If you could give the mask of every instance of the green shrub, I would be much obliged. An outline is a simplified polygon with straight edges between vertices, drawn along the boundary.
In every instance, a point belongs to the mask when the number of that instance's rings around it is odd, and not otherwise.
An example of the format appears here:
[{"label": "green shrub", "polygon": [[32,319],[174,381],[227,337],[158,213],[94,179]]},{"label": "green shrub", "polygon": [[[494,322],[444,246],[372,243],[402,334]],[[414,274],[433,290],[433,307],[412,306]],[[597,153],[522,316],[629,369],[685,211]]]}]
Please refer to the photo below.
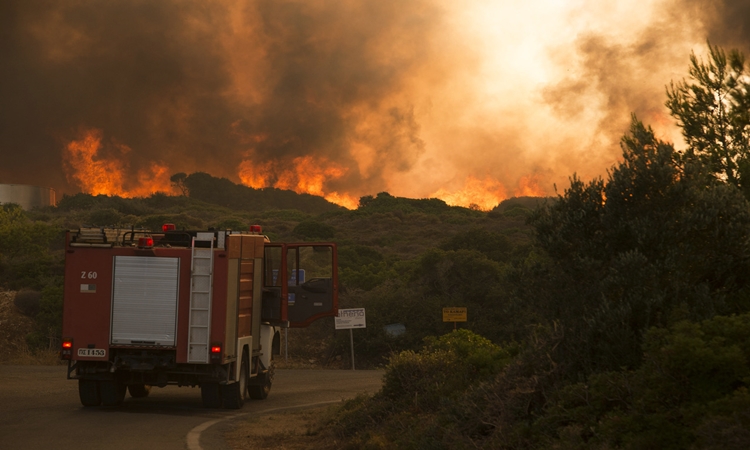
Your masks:
[{"label": "green shrub", "polygon": [[152,231],[161,231],[163,224],[168,223],[175,224],[177,230],[201,230],[205,228],[204,222],[200,219],[187,214],[163,214],[159,215],[153,215],[142,217],[139,220],[135,225],[137,227],[142,227]]},{"label": "green shrub", "polygon": [[301,222],[294,228],[293,233],[298,236],[306,240],[328,240],[333,239],[335,232],[334,227],[320,222],[310,220],[306,220]]},{"label": "green shrub", "polygon": [[95,226],[108,226],[121,224],[122,216],[117,210],[110,208],[105,209],[100,209],[92,211],[89,215],[89,224]]},{"label": "green shrub", "polygon": [[215,227],[220,230],[227,230],[244,231],[250,229],[244,220],[231,217],[233,218],[227,218],[219,222]]},{"label": "green shrub", "polygon": [[[750,396],[746,387],[750,382],[750,314],[728,317],[720,316],[698,323],[682,321],[669,328],[652,328],[646,335],[644,343],[645,352],[643,365],[635,371],[617,371],[594,374],[584,383],[571,384],[562,388],[551,398],[545,414],[534,424],[538,434],[554,434],[594,445],[635,449],[643,448],[686,449],[700,443],[699,448],[745,448],[750,439]],[[574,439],[570,432],[573,428],[579,431]]]},{"label": "green shrub", "polygon": [[33,332],[27,336],[27,343],[32,350],[43,349],[49,348],[54,349],[58,347],[61,337],[63,293],[64,291],[62,279],[58,279],[57,282],[43,289],[41,295],[39,312],[35,318],[35,328]]},{"label": "green shrub", "polygon": [[15,306],[25,315],[30,317],[34,317],[39,313],[42,294],[38,291],[29,289],[22,289],[15,294],[14,301]]},{"label": "green shrub", "polygon": [[392,357],[386,368],[382,393],[386,397],[396,402],[413,402],[414,407],[434,408],[442,402],[454,399],[476,382],[489,379],[511,360],[511,352],[468,330],[460,329],[438,338],[431,337],[425,338],[425,345],[421,352],[405,351]]}]

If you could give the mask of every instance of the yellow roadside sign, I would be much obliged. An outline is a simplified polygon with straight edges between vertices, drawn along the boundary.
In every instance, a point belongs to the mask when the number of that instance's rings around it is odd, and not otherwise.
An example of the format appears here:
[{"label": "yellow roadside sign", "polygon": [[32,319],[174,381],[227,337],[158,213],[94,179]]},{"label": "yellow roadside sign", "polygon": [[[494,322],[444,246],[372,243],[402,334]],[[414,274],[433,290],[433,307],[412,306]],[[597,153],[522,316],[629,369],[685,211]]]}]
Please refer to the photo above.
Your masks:
[{"label": "yellow roadside sign", "polygon": [[467,307],[447,307],[443,309],[443,322],[467,322]]}]

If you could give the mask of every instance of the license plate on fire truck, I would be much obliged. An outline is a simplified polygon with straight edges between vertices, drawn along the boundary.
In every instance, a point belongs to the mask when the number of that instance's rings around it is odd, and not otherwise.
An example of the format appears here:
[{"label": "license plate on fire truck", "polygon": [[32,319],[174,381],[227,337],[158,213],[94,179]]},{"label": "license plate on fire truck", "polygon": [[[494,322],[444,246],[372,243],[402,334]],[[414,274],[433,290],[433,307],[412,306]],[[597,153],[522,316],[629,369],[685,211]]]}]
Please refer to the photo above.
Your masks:
[{"label": "license plate on fire truck", "polygon": [[79,348],[77,354],[80,357],[95,357],[102,358],[106,357],[106,349],[88,348]]}]

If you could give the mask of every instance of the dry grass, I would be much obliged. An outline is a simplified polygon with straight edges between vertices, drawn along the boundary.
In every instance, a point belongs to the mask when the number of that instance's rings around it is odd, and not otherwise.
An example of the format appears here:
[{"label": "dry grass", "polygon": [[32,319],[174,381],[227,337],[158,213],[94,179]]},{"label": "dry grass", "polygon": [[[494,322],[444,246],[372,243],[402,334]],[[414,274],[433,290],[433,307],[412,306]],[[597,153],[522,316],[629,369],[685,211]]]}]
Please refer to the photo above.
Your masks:
[{"label": "dry grass", "polygon": [[260,416],[250,416],[244,419],[232,430],[226,433],[225,437],[227,445],[234,450],[271,449],[299,450],[303,449],[324,450],[341,448],[341,444],[326,434],[322,434],[319,427],[320,419],[330,407],[322,407]]},{"label": "dry grass", "polygon": [[35,320],[22,314],[14,304],[15,291],[0,291],[0,364],[21,365],[55,365],[60,364],[59,356],[56,350],[48,350],[33,352],[29,350],[25,340],[27,335],[32,332]]},{"label": "dry grass", "polygon": [[6,360],[0,360],[0,364],[15,365],[43,365],[47,366],[54,365],[62,365],[63,363],[60,358],[59,352],[54,350],[40,350],[32,353],[24,343],[21,348],[14,353],[11,353]]}]

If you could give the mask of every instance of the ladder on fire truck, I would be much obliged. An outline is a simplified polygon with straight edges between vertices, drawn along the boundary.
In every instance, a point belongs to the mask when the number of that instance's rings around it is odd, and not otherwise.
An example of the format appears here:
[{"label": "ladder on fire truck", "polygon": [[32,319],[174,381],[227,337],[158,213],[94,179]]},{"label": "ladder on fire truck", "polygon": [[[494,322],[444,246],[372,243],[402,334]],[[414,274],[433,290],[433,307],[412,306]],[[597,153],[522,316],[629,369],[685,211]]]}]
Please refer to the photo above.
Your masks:
[{"label": "ladder on fire truck", "polygon": [[[192,240],[191,251],[191,280],[190,303],[188,347],[188,363],[209,363],[210,330],[213,276],[213,251],[214,233],[198,233]],[[197,247],[195,242],[209,242],[209,247]]]}]

